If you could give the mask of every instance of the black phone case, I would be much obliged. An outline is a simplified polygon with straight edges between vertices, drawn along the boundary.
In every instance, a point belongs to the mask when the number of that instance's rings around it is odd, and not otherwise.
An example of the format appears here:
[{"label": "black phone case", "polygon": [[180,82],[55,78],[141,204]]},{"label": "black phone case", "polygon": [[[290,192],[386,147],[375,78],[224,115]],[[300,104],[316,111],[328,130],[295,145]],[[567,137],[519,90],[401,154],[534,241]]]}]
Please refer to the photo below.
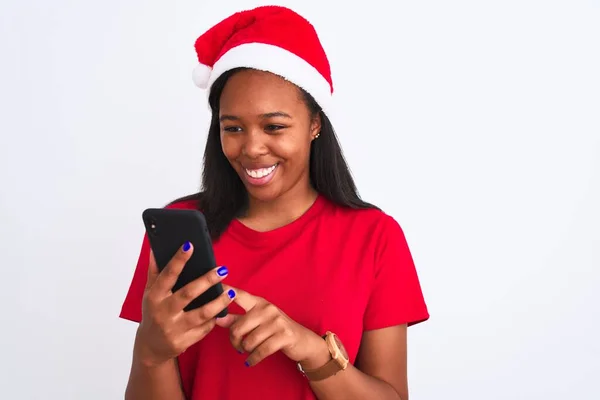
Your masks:
[{"label": "black phone case", "polygon": [[[175,254],[183,245],[187,241],[191,242],[194,248],[193,253],[181,272],[177,281],[172,289],[173,293],[216,267],[216,263],[211,240],[204,215],[199,210],[177,209],[163,209],[149,208],[143,212],[142,217],[148,237],[159,271],[163,270]],[[218,283],[189,303],[183,310],[189,311],[200,307],[216,298],[223,293],[222,284]],[[227,315],[228,311],[226,307],[217,317],[223,317]]]}]

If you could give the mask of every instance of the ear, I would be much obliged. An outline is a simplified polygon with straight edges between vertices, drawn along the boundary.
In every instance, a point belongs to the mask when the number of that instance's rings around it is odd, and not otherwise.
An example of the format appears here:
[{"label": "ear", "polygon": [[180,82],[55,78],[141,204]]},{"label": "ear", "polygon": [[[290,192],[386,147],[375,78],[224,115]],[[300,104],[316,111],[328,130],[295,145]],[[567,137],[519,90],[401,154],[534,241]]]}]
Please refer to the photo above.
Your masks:
[{"label": "ear", "polygon": [[312,140],[316,139],[319,135],[321,131],[322,123],[320,115],[320,113],[318,113],[312,118],[311,123],[310,132],[311,140]]}]

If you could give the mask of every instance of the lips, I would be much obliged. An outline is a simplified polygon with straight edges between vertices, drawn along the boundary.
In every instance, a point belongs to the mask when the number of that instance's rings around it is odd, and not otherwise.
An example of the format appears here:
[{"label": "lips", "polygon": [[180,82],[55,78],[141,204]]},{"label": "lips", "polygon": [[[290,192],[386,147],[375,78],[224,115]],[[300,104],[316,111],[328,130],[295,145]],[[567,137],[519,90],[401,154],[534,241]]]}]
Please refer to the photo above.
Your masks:
[{"label": "lips", "polygon": [[264,177],[270,174],[274,171],[277,166],[277,164],[275,164],[268,167],[256,168],[253,169],[245,168],[244,169],[247,175],[252,176],[250,177],[255,178],[259,179]]},{"label": "lips", "polygon": [[266,165],[247,167],[243,167],[244,173],[244,177],[247,182],[252,185],[259,186],[266,185],[273,177],[276,171],[279,164],[276,163],[271,165]]}]

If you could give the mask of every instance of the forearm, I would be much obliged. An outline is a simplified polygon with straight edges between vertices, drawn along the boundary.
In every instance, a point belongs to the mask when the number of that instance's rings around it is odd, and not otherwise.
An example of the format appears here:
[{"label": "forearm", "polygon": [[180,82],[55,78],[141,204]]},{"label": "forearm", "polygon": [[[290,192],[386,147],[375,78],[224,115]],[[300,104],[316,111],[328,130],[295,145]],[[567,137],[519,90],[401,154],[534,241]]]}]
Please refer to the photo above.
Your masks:
[{"label": "forearm", "polygon": [[[347,368],[330,377],[320,381],[311,381],[310,384],[313,391],[319,400],[335,400],[339,399],[350,400],[362,400],[366,399],[375,400],[408,400],[408,396],[401,396],[391,385],[384,381],[364,373],[350,363]],[[305,367],[313,369],[324,364],[329,361],[330,357],[325,341],[318,339],[313,347],[314,353],[310,360],[307,359]]]},{"label": "forearm", "polygon": [[350,400],[362,400],[366,399],[375,400],[408,400],[401,397],[390,384],[366,374],[350,364],[345,370],[340,372],[333,376],[321,381],[311,382],[312,389],[319,400],[341,399]]},{"label": "forearm", "polygon": [[180,378],[176,358],[164,364],[157,366],[149,366],[144,363],[139,354],[139,346],[136,341],[130,375],[125,394],[125,400],[185,400],[185,396],[181,387]]}]

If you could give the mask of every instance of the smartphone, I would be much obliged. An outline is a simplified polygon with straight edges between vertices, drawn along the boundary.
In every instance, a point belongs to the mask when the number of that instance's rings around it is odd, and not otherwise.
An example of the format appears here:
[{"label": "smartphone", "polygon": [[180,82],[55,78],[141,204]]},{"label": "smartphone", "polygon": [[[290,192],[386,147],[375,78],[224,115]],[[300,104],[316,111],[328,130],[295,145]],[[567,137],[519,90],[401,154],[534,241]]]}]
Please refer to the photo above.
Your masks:
[{"label": "smartphone", "polygon": [[[149,242],[153,252],[159,271],[163,270],[175,254],[187,240],[193,244],[193,253],[180,274],[176,283],[171,291],[175,292],[216,267],[216,263],[212,243],[204,215],[199,210],[180,209],[150,208],[143,211],[142,216]],[[210,288],[187,305],[184,310],[189,311],[200,307],[220,296],[224,290],[220,282]],[[228,313],[227,307],[216,316],[223,317]]]}]

